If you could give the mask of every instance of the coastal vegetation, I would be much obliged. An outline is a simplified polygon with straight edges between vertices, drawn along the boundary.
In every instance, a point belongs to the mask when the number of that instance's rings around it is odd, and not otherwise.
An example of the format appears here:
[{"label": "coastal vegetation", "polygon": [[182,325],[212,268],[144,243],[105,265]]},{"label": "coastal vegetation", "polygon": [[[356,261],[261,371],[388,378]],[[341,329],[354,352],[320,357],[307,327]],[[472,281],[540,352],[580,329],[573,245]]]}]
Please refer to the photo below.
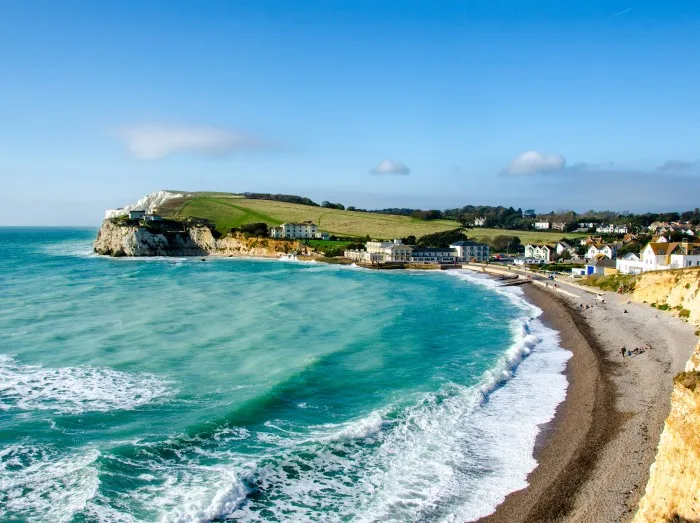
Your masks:
[{"label": "coastal vegetation", "polygon": [[579,283],[585,285],[598,288],[602,290],[616,292],[621,289],[626,293],[633,292],[639,275],[615,274],[612,275],[595,275],[589,276],[580,280]]},{"label": "coastal vegetation", "polygon": [[[201,218],[210,221],[219,234],[224,235],[230,231],[252,223],[264,223],[271,227],[286,222],[298,222],[310,220],[317,224],[319,229],[340,237],[387,239],[413,237],[419,239],[428,235],[456,230],[464,226],[453,213],[446,213],[454,219],[427,219],[431,214],[426,215],[398,214],[392,214],[384,210],[369,212],[348,207],[344,210],[337,208],[339,204],[324,202],[320,205],[306,198],[287,195],[270,195],[259,193],[232,194],[226,193],[194,193],[185,197],[171,199],[157,209],[164,218],[183,220],[190,218]],[[525,243],[549,243],[561,240],[564,235],[561,231],[512,230],[500,228],[480,227],[469,232],[469,238],[492,245],[498,251],[517,252]],[[566,233],[568,238],[579,238],[586,235],[579,233]]]}]

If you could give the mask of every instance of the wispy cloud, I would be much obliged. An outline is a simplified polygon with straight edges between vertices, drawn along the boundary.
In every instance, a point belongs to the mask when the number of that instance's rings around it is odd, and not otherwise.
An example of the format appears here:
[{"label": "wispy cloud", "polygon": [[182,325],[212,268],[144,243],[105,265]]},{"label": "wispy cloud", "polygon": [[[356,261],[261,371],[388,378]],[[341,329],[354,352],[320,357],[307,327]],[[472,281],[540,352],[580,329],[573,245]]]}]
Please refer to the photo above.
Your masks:
[{"label": "wispy cloud", "polygon": [[141,125],[123,128],[118,134],[130,155],[137,158],[147,160],[157,160],[174,154],[185,153],[203,155],[219,155],[236,151],[260,149],[266,145],[265,143],[246,135],[228,129],[204,126]]},{"label": "wispy cloud", "polygon": [[537,151],[527,151],[514,158],[507,167],[503,170],[503,174],[512,175],[531,175],[549,172],[562,171],[566,165],[566,160],[564,156],[555,154],[544,154]]},{"label": "wispy cloud", "polygon": [[369,171],[372,174],[382,175],[382,174],[405,175],[410,174],[410,169],[406,165],[399,161],[383,160],[385,161],[380,162],[377,166]]}]

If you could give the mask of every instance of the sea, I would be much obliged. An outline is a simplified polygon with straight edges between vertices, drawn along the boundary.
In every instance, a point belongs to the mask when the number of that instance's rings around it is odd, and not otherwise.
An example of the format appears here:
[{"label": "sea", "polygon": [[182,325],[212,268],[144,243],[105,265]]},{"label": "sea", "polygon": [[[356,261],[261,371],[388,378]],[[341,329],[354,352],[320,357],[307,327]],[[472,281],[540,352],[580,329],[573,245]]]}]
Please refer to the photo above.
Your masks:
[{"label": "sea", "polygon": [[377,522],[471,521],[492,512],[508,493],[525,487],[527,475],[537,464],[533,455],[537,436],[566,396],[567,381],[564,371],[570,353],[560,347],[559,335],[537,319],[542,312],[523,298],[522,291],[469,271],[377,271],[319,263],[241,258],[107,258],[91,253],[96,229],[58,228],[0,228],[0,522],[75,522],[344,521]]}]

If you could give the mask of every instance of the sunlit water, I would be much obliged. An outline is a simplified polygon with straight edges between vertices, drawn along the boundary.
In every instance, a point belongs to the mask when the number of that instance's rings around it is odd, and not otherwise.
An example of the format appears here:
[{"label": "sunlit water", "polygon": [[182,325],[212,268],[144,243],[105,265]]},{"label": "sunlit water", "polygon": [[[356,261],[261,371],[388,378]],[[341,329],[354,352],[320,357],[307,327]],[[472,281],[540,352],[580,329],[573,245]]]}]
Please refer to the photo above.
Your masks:
[{"label": "sunlit water", "polygon": [[90,254],[94,229],[0,229],[0,520],[10,521],[464,521],[488,514],[508,493],[524,486],[527,474],[536,464],[532,456],[538,426],[550,420],[567,387],[563,371],[570,353],[558,347],[558,336],[535,319],[540,311],[523,301],[519,289],[498,288],[496,283],[462,271],[425,272],[375,271],[310,263],[232,259],[110,259]]}]

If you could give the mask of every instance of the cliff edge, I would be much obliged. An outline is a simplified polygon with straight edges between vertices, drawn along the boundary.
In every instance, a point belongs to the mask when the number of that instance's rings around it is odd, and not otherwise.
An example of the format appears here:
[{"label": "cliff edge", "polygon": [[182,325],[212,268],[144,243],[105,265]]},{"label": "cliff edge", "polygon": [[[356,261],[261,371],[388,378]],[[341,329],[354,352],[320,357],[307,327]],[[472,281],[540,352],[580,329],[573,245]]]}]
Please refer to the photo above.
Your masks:
[{"label": "cliff edge", "polygon": [[216,239],[207,226],[186,226],[179,230],[167,230],[167,228],[152,228],[136,225],[121,224],[112,219],[105,219],[92,246],[96,253],[115,257],[130,256],[233,256],[278,257],[282,254],[293,252],[305,255],[315,254],[310,248],[296,241],[286,241],[267,238],[248,237],[238,232]]},{"label": "cliff edge", "polygon": [[[671,409],[660,438],[655,462],[650,469],[650,477],[633,523],[648,523],[665,521],[700,522],[700,344],[698,344],[686,365],[685,371],[676,376],[671,399]],[[642,274],[636,284],[633,299],[654,304],[658,308],[665,309],[687,319],[692,323],[700,326],[700,270],[696,269],[676,270]]]}]

